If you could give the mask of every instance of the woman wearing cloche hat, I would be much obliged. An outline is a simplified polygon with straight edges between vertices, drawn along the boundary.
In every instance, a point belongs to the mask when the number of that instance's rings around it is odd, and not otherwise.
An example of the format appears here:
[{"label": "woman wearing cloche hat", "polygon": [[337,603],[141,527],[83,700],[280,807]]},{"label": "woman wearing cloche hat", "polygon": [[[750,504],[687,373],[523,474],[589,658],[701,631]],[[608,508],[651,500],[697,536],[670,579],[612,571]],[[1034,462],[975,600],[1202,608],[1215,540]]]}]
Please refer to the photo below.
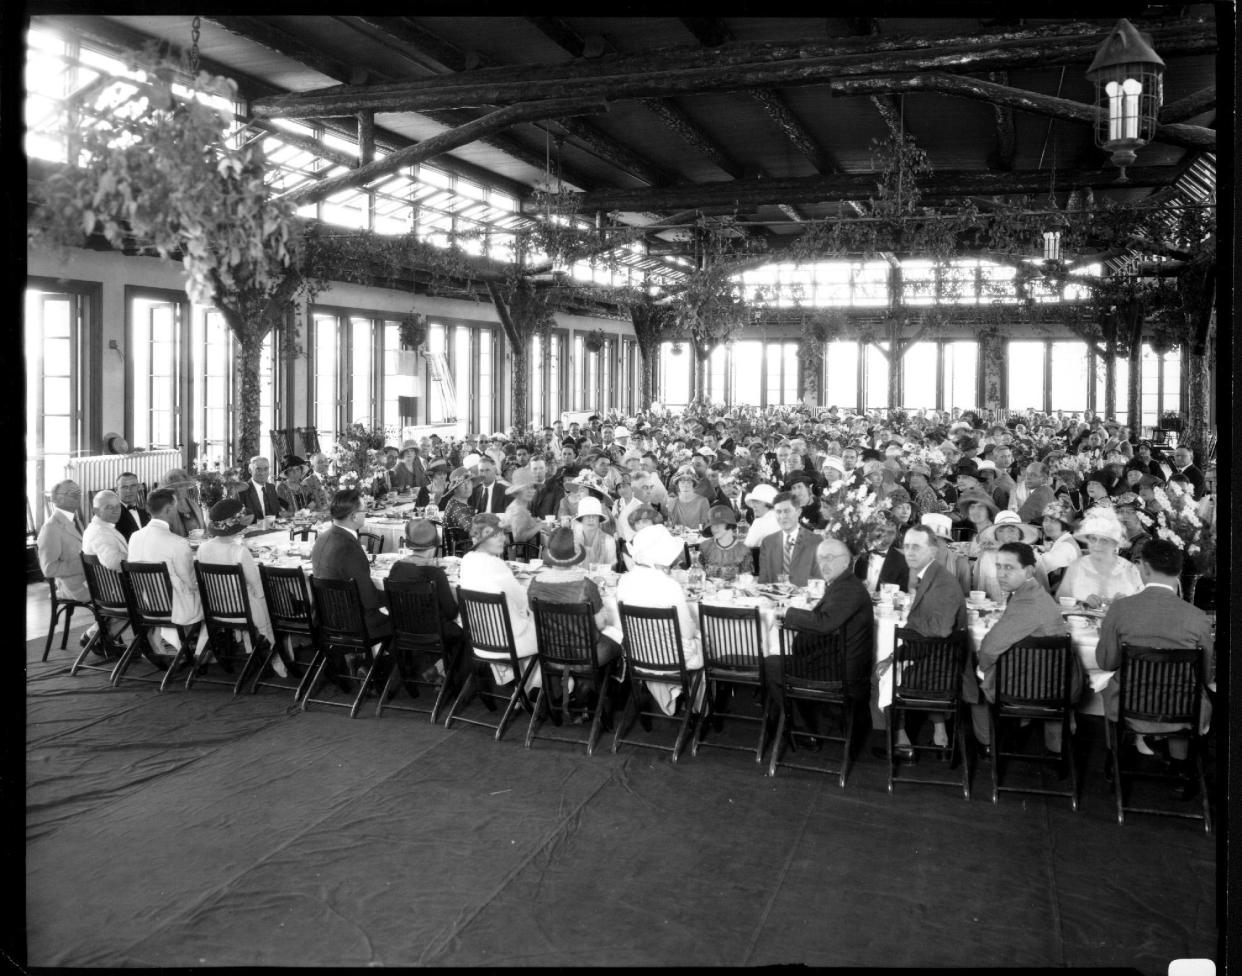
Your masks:
[{"label": "woman wearing cloche hat", "polygon": [[710,510],[709,519],[711,538],[704,540],[699,547],[703,567],[707,576],[731,581],[741,574],[754,573],[753,553],[736,534],[737,516],[731,506],[717,505]]},{"label": "woman wearing cloche hat", "polygon": [[611,620],[596,583],[587,574],[585,562],[588,554],[570,528],[556,528],[549,537],[542,555],[545,568],[530,585],[528,596],[532,604],[536,601],[571,604],[589,603],[594,613],[596,626],[601,636],[596,647],[597,661],[601,666],[620,656],[620,630]]},{"label": "woman wearing cloche hat", "polygon": [[1135,594],[1144,587],[1135,564],[1119,557],[1119,548],[1125,537],[1125,531],[1112,508],[1097,507],[1086,513],[1075,535],[1077,539],[1087,543],[1087,555],[1069,564],[1057,592],[1057,597],[1071,597],[1091,608],[1099,608],[1103,602]]}]

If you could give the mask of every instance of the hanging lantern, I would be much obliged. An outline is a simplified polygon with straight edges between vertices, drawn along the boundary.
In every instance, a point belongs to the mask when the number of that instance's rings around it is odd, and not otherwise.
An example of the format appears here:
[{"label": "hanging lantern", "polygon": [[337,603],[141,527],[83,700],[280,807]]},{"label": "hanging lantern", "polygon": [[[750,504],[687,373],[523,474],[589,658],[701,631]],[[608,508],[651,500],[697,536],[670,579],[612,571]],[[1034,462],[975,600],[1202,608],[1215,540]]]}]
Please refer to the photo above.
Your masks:
[{"label": "hanging lantern", "polygon": [[1061,231],[1051,230],[1043,232],[1044,248],[1044,261],[1060,262],[1061,258]]},{"label": "hanging lantern", "polygon": [[1158,114],[1162,104],[1164,63],[1151,46],[1150,41],[1123,17],[1100,46],[1086,76],[1094,83],[1096,120],[1095,143],[1111,154],[1111,161],[1122,170],[1120,180],[1125,181],[1125,169],[1136,161],[1136,150],[1151,141],[1158,123]]}]

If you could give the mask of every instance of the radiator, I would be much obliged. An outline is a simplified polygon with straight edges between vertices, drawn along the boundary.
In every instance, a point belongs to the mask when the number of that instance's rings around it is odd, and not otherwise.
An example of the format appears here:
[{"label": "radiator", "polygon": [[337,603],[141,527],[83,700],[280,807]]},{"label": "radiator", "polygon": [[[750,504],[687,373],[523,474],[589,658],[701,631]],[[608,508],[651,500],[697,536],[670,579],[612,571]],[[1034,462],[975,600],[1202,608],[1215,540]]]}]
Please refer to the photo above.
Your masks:
[{"label": "radiator", "polygon": [[132,472],[150,490],[169,470],[183,466],[182,452],[176,448],[119,455],[87,456],[72,459],[65,465],[65,477],[76,481],[82,490],[81,513],[84,523],[89,522],[92,512],[92,500],[95,493],[103,489],[113,489],[119,475],[125,472]]}]

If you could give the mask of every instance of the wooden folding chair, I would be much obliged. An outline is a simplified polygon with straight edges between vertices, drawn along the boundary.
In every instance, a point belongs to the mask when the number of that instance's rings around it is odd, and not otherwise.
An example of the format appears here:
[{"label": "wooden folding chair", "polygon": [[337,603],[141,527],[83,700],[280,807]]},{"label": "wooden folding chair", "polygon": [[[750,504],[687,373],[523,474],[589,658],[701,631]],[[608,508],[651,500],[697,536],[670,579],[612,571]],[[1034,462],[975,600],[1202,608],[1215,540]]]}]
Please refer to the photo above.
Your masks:
[{"label": "wooden folding chair", "polygon": [[[356,579],[337,580],[312,577],[311,586],[319,616],[319,636],[324,655],[313,673],[308,690],[301,700],[301,708],[304,712],[310,703],[348,708],[351,719],[355,716],[375,676],[384,647],[378,656],[371,647],[376,643],[388,644],[392,637],[375,640],[369,633]],[[312,697],[330,666],[333,680],[358,683],[358,691],[351,704]],[[364,656],[367,667],[362,677],[351,674],[345,659],[346,652]]]},{"label": "wooden folding chair", "polygon": [[763,676],[763,629],[758,607],[728,607],[699,604],[699,623],[704,663],[704,677],[707,683],[704,708],[698,722],[690,753],[695,756],[701,745],[749,752],[749,747],[704,740],[709,721],[718,731],[727,715],[717,710],[717,698],[724,692],[732,693],[738,687],[751,689],[759,694],[762,704],[762,716],[727,714],[730,720],[757,722],[759,726],[759,738],[754,750],[756,762],[762,762],[772,698],[766,693]]},{"label": "wooden folding chair", "polygon": [[[634,606],[620,603],[619,607],[623,636],[623,656],[631,687],[631,694],[616,727],[612,744],[613,753],[623,743],[672,752],[671,761],[677,762],[690,735],[696,696],[703,678],[701,670],[691,674],[687,668],[676,607],[656,608]],[[645,681],[657,682],[682,689],[682,717],[665,715],[660,709],[644,709],[639,703],[651,697]],[[675,722],[679,728],[673,745],[665,746],[646,741],[625,738],[626,734],[636,718],[646,725],[653,719]]]},{"label": "wooden folding chair", "polygon": [[[127,627],[132,627],[132,609],[126,593],[121,573],[110,570],[101,563],[97,555],[80,554],[91,602],[90,606],[99,630],[81,651],[70,668],[70,674],[75,675],[80,670],[95,670],[113,675],[127,647],[121,636]],[[84,663],[88,655],[102,645],[105,664]],[[115,634],[110,633],[111,626],[119,621],[121,625]],[[131,630],[131,642],[138,639]]]},{"label": "wooden folding chair", "polygon": [[[188,691],[197,679],[205,683],[224,684],[232,687],[234,696],[239,695],[252,678],[257,676],[259,663],[266,660],[266,639],[262,637],[254,623],[243,570],[240,565],[201,564],[198,560],[194,564],[204,617],[203,625],[207,628],[209,637],[205,650],[205,660],[189,672],[185,685]],[[245,655],[232,654],[233,638],[243,634],[250,642],[250,653]],[[227,675],[239,672],[235,680],[207,677],[207,669],[212,658]]]},{"label": "wooden folding chair", "polygon": [[[273,656],[279,654],[290,676],[302,670],[301,680],[293,688],[294,703],[300,702],[308,690],[312,676],[323,657],[312,597],[306,574],[298,567],[284,568],[259,565],[259,572],[275,640],[275,644],[267,649],[259,667],[258,675],[251,686],[252,694],[260,687],[271,687],[289,691],[291,685],[277,678],[265,678],[264,673]],[[298,662],[294,646],[299,639],[313,648],[310,662]]]},{"label": "wooden folding chair", "polygon": [[[458,589],[458,602],[462,612],[466,642],[472,656],[472,668],[447,717],[445,727],[450,729],[455,720],[494,729],[496,742],[500,740],[519,706],[529,711],[534,708],[525,687],[532,671],[537,665],[537,655],[524,658],[518,657],[505,595]],[[497,724],[462,716],[461,709],[477,694],[489,711],[494,712],[499,701],[505,701],[504,712]],[[514,675],[512,692],[507,696],[480,686],[480,680],[493,685],[490,667],[493,663],[510,665]]]},{"label": "wooden folding chair", "polygon": [[[401,581],[385,580],[385,592],[393,628],[392,642],[387,646],[394,665],[380,694],[376,712],[378,718],[386,708],[428,714],[432,723],[438,722],[440,711],[449,693],[457,664],[456,655],[450,652],[444,640],[436,582],[431,580],[417,581]],[[415,692],[419,686],[437,689],[431,708],[391,704],[389,697],[403,687],[409,692],[412,685]],[[422,665],[439,661],[445,672],[440,682],[424,680],[419,669],[420,657]]]},{"label": "wooden folding chair", "polygon": [[[536,599],[531,601],[538,645],[538,659],[544,685],[533,710],[527,732],[525,744],[528,749],[536,737],[582,745],[584,739],[550,733],[537,733],[544,721],[550,719],[555,727],[566,728],[576,718],[591,720],[585,741],[587,755],[591,756],[600,734],[608,701],[608,680],[614,671],[615,659],[599,664],[597,650],[600,638],[591,604],[587,601],[571,604]],[[577,706],[572,705],[568,684],[571,677],[577,683],[593,681],[596,699],[594,707],[587,703]],[[559,708],[553,703],[553,695],[559,689]]]},{"label": "wooden folding chair", "polygon": [[69,598],[59,597],[56,590],[56,579],[47,579],[50,595],[50,613],[49,628],[41,661],[46,662],[55,636],[58,623],[62,614],[64,615],[63,628],[60,649],[66,650],[72,618],[75,609],[82,608],[90,611],[91,607],[90,603]]},{"label": "wooden folding chair", "polygon": [[[131,643],[119,662],[111,680],[113,686],[119,686],[127,671],[136,649],[145,644],[149,651],[142,655],[163,672],[159,679],[152,676],[135,676],[137,680],[158,681],[160,692],[165,691],[174,674],[183,663],[193,665],[194,640],[197,634],[197,625],[175,624],[172,620],[172,586],[167,564],[162,563],[131,562],[124,559],[121,564],[123,580],[127,588],[132,608],[136,635],[142,638]],[[170,663],[164,669],[159,658],[159,628],[171,628],[176,631],[179,645]]]},{"label": "wooden folding chair", "polygon": [[377,555],[383,552],[384,544],[385,540],[384,536],[373,533],[363,531],[358,534],[360,543],[369,555]]},{"label": "wooden folding chair", "polygon": [[[929,785],[960,785],[952,780],[917,777],[907,774],[897,777],[894,755],[896,731],[903,723],[905,713],[912,711],[927,714],[948,713],[954,722],[948,751],[951,763],[960,761],[962,773],[960,783],[964,798],[970,800],[970,772],[965,753],[962,683],[968,645],[966,632],[958,632],[946,638],[928,638],[908,628],[899,628],[896,633],[893,661],[893,684],[892,701],[887,713],[888,793],[893,794],[895,782]],[[915,751],[940,752],[940,746],[910,744]]]}]

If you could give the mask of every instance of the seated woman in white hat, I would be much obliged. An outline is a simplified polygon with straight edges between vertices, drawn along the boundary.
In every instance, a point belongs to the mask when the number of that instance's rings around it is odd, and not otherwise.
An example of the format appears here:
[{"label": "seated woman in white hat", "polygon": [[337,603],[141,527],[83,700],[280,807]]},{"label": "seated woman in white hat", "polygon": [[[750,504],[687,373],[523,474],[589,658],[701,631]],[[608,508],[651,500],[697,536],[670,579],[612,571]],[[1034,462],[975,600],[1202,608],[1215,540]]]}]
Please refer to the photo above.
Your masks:
[{"label": "seated woman in white hat", "polygon": [[777,492],[774,486],[764,483],[758,483],[744,498],[745,503],[751,507],[753,518],[744,541],[748,548],[757,549],[766,536],[781,529],[772,509]]},{"label": "seated woman in white hat", "polygon": [[613,536],[603,530],[604,525],[610,517],[596,497],[588,497],[581,500],[577,507],[577,513],[574,517],[573,533],[576,541],[584,548],[588,565],[606,564],[610,567],[616,563],[616,544]]},{"label": "seated woman in white hat", "polygon": [[[1005,595],[1000,587],[996,572],[996,553],[1000,545],[1010,542],[1023,542],[1033,546],[1039,539],[1039,531],[1032,525],[1022,522],[1017,513],[1009,510],[998,511],[994,524],[984,528],[977,537],[981,552],[973,568],[973,589],[985,590],[989,600],[995,603],[1004,603]],[[1036,578],[1044,588],[1048,589],[1047,577],[1036,567]]]},{"label": "seated woman in white hat", "polygon": [[1125,531],[1112,508],[1097,507],[1086,513],[1074,538],[1087,543],[1087,555],[1069,564],[1057,590],[1057,597],[1071,597],[1089,608],[1098,609],[1103,602],[1137,593],[1144,588],[1137,566],[1119,555],[1120,546],[1126,536]]},{"label": "seated woman in white hat", "polygon": [[[697,617],[691,610],[681,586],[671,575],[672,565],[680,563],[684,553],[684,543],[670,534],[663,525],[651,525],[637,532],[630,547],[635,565],[630,571],[621,575],[616,594],[617,603],[643,607],[676,608],[686,666],[689,671],[701,670],[703,666]],[[666,715],[674,715],[681,689],[661,682],[646,682],[646,686]]]}]

